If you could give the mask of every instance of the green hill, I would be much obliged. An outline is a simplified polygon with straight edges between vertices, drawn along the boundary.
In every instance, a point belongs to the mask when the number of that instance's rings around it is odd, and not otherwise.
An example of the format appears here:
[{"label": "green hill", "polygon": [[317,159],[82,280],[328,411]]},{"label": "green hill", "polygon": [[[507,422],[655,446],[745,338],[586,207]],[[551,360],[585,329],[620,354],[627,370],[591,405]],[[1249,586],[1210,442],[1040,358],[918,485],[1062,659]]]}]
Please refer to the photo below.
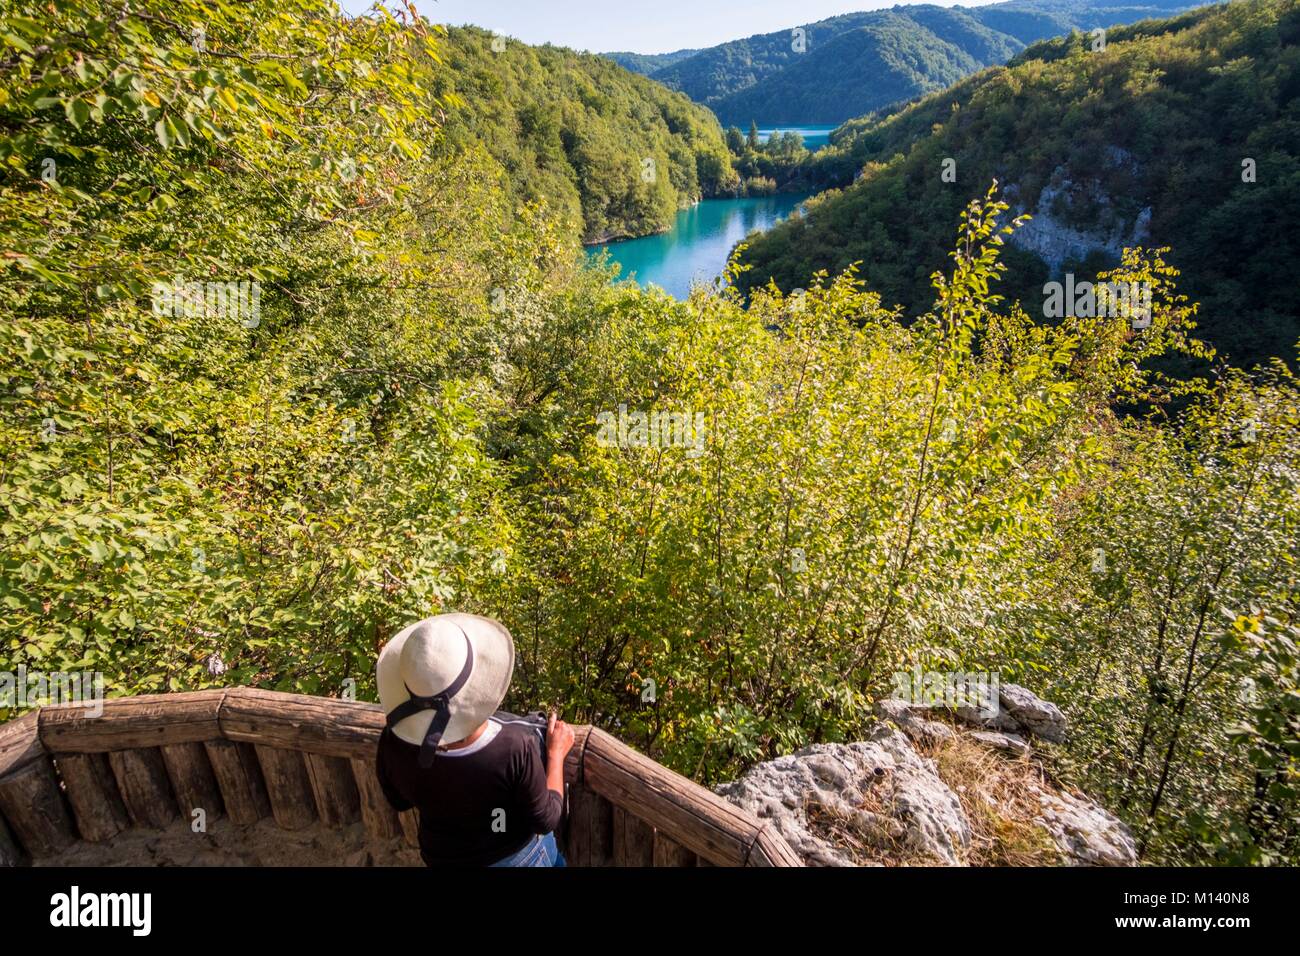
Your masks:
[{"label": "green hill", "polygon": [[613,60],[625,69],[645,75],[649,74],[685,59],[699,52],[695,49],[685,49],[663,54],[645,54],[623,51],[609,52],[601,55]]},{"label": "green hill", "polygon": [[[714,106],[723,117],[761,117],[765,122],[782,123],[832,123],[844,118],[845,103],[871,109],[945,87],[993,62],[1003,62],[1022,47],[970,21],[970,25],[984,35],[963,38],[985,54],[981,57],[968,52],[961,44],[942,39],[910,17],[885,12],[870,24],[835,36],[819,48],[817,56],[798,57],[768,80],[727,96]],[[945,16],[945,25],[955,25],[961,14]]]},{"label": "green hill", "polygon": [[736,40],[680,57],[681,52],[635,62],[625,54],[609,55],[712,108],[725,123],[746,126],[752,120],[766,124],[837,123],[941,88],[984,67],[1002,63],[1030,43],[1071,30],[1133,21],[1190,6],[1176,0],[1154,0],[1150,3],[1106,5],[1085,1],[1015,0],[1005,3],[973,8],[908,5],[885,10],[847,14],[785,30]]},{"label": "green hill", "polygon": [[667,229],[677,209],[702,198],[733,191],[737,184],[721,129],[713,115],[684,96],[620,67],[608,59],[548,45],[535,47],[497,37],[476,28],[450,28],[445,46],[444,91],[458,95],[464,108],[450,112],[446,128],[447,146],[456,150],[481,142],[507,170],[517,199],[545,202],[561,216],[579,225],[584,242],[647,234]]},{"label": "green hill", "polygon": [[[1209,7],[1171,19],[1112,29],[1104,52],[1092,52],[1089,36],[1076,35],[1035,45],[1006,67],[995,67],[883,119],[866,119],[843,126],[823,163],[861,171],[859,182],[810,202],[806,215],[753,240],[742,259],[752,269],[741,280],[749,288],[773,278],[784,288],[806,286],[816,269],[837,273],[857,261],[870,288],[916,312],[931,301],[930,274],[944,265],[952,218],[996,178],[1013,207],[1036,217],[1017,236],[1003,290],[1022,300],[1031,313],[1041,310],[1042,282],[1063,272],[1093,272],[1116,261],[1123,244],[1172,247],[1167,259],[1184,273],[1183,289],[1202,305],[1198,321],[1205,337],[1233,360],[1245,363],[1274,355],[1292,359],[1300,330],[1289,293],[1290,264],[1300,256],[1294,232],[1286,226],[1300,215],[1299,13],[1294,0]],[[955,160],[956,182],[943,181],[943,160]],[[1242,165],[1253,160],[1254,183]]]}]

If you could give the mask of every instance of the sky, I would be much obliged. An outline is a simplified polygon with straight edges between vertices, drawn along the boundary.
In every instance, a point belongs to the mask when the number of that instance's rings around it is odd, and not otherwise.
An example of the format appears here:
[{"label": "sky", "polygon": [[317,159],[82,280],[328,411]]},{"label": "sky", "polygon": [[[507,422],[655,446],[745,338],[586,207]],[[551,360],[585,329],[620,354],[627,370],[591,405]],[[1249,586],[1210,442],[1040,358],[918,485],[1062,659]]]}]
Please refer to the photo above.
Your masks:
[{"label": "sky", "polygon": [[[415,0],[419,11],[435,22],[456,25],[470,23],[531,44],[551,43],[592,52],[632,51],[642,53],[663,53],[685,48],[709,47],[726,41],[789,28],[839,14],[894,6],[899,0],[756,0]],[[368,9],[374,0],[338,0],[345,11],[356,15]],[[933,0],[937,5],[952,6],[955,0]],[[966,0],[967,5],[978,5],[989,0]]]}]

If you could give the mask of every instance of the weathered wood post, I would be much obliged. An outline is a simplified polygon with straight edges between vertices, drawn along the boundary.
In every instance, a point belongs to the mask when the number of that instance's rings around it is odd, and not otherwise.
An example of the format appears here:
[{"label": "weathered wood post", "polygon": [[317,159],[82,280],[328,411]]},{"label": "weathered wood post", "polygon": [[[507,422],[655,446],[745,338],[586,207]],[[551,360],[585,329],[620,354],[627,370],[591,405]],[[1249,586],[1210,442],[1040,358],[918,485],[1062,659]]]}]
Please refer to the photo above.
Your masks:
[{"label": "weathered wood post", "polygon": [[192,823],[194,811],[201,810],[205,821],[210,822],[224,815],[224,804],[216,778],[204,744],[194,741],[164,745],[159,748],[182,817]]},{"label": "weathered wood post", "polygon": [[266,785],[274,818],[281,828],[291,830],[302,829],[316,821],[317,815],[314,797],[303,754],[297,751],[264,745],[254,745]]},{"label": "weathered wood post", "polygon": [[376,773],[375,761],[358,758],[351,758],[350,763],[353,775],[360,797],[360,808],[363,821],[369,834],[376,839],[386,840],[397,838],[402,832],[396,813],[382,792]]},{"label": "weathered wood post", "polygon": [[130,825],[130,819],[120,794],[106,753],[100,752],[82,754],[70,753],[59,754],[56,765],[65,786],[66,797],[71,805],[81,837],[89,842],[103,842],[111,839]]},{"label": "weathered wood post", "polygon": [[38,736],[38,713],[33,712],[0,726],[0,815],[6,820],[12,840],[31,856],[50,855],[72,844],[78,836],[67,808],[49,755]]},{"label": "weathered wood post", "polygon": [[255,750],[251,744],[222,739],[206,741],[203,745],[210,761],[226,813],[232,822],[241,825],[250,825],[271,814],[271,805]]},{"label": "weathered wood post", "polygon": [[360,797],[349,760],[345,758],[309,753],[305,755],[306,766],[320,819],[327,827],[338,828],[356,821],[360,816]]}]

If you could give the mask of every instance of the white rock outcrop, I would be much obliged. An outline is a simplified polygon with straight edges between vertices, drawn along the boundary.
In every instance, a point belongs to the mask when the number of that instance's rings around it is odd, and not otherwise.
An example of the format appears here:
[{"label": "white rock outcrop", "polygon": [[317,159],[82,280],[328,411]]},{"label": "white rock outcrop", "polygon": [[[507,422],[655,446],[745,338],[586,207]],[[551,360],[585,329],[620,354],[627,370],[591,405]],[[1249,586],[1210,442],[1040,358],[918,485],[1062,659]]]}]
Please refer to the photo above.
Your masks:
[{"label": "white rock outcrop", "polygon": [[[718,794],[772,824],[808,865],[849,866],[870,863],[964,865],[972,839],[972,825],[953,786],[965,790],[959,781],[944,781],[934,761],[916,749],[943,748],[960,738],[999,753],[998,759],[1031,761],[1030,734],[1055,742],[1063,739],[1067,724],[1060,710],[1019,685],[1002,685],[999,713],[993,718],[975,716],[976,727],[963,731],[899,700],[883,700],[877,706],[878,721],[862,741],[846,744],[816,744],[792,754],[755,765],[737,780],[717,787]],[[1040,828],[1057,850],[1061,865],[1135,866],[1136,846],[1126,825],[1089,799],[1038,782],[1039,774],[1026,773],[1024,781],[1031,802],[1039,804],[1029,825]]]},{"label": "white rock outcrop", "polygon": [[[1111,200],[1095,180],[1072,181],[1067,167],[1063,166],[1055,170],[1050,180],[1042,189],[1036,206],[1030,211],[1033,217],[1012,235],[1011,244],[1036,254],[1046,262],[1052,275],[1058,275],[1067,260],[1084,260],[1092,252],[1101,251],[1115,259],[1119,258],[1124,248],[1140,246],[1149,239],[1152,210],[1148,207],[1141,210],[1130,224],[1112,206]],[[1098,229],[1082,230],[1069,225],[1057,215],[1057,208],[1093,204],[1103,209]],[[1111,165],[1124,166],[1131,162],[1121,150],[1111,154]],[[1012,183],[1004,193],[1012,203],[1019,197],[1019,189]]]},{"label": "white rock outcrop", "polygon": [[902,854],[953,865],[960,863],[960,850],[970,844],[971,828],[956,795],[939,777],[931,761],[917,753],[902,732],[881,723],[868,740],[847,744],[821,744],[752,767],[740,780],[720,786],[718,793],[761,818],[771,820],[793,849],[812,865],[851,866],[856,862],[851,852],[814,833],[809,814],[828,814],[839,819],[861,837],[877,845],[895,848]]},{"label": "white rock outcrop", "polygon": [[[962,722],[984,730],[1022,737],[1031,735],[1053,743],[1060,743],[1065,740],[1068,727],[1065,716],[1055,704],[1044,700],[1020,685],[1006,683],[999,686],[999,704],[994,713],[986,714],[974,707],[964,706],[955,709],[954,716]],[[901,704],[906,709],[906,703],[892,700],[891,704]],[[886,715],[895,720],[895,714],[891,711]]]},{"label": "white rock outcrop", "polygon": [[1024,687],[1014,684],[1004,684],[999,688],[1000,710],[1024,730],[1045,740],[1056,743],[1064,742],[1066,731],[1066,718],[1055,704],[1042,700]]},{"label": "white rock outcrop", "polygon": [[1043,792],[1039,795],[1042,812],[1037,822],[1046,829],[1073,865],[1100,866],[1131,866],[1136,864],[1136,846],[1131,833],[1123,823],[1096,804],[1066,792],[1051,793]]}]

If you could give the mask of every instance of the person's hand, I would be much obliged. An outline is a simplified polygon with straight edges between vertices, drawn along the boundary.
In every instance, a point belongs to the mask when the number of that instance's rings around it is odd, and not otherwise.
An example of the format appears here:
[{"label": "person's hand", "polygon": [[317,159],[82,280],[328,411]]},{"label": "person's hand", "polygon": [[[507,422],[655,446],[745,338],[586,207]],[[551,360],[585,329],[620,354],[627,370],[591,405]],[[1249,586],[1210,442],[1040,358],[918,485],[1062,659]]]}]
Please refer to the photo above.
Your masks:
[{"label": "person's hand", "polygon": [[570,725],[559,719],[556,711],[550,711],[547,730],[547,747],[549,756],[562,761],[571,749],[575,741],[574,731]]}]

